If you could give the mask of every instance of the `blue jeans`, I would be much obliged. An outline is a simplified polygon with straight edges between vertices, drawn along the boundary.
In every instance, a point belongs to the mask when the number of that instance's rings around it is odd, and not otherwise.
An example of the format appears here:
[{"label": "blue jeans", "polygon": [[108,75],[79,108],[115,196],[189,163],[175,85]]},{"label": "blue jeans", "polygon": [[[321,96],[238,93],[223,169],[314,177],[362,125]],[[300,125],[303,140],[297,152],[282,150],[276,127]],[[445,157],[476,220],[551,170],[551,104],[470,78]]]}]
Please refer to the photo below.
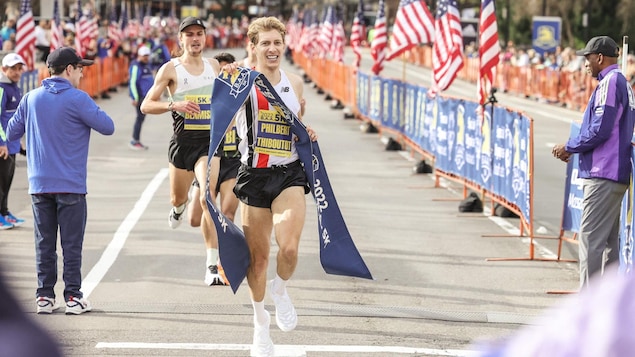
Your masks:
[{"label": "blue jeans", "polygon": [[64,298],[66,302],[71,297],[82,298],[81,287],[81,272],[83,243],[87,216],[87,208],[85,194],[60,193],[54,194],[31,194],[33,212],[36,255],[36,268],[38,279],[37,297],[48,297],[55,298],[54,287],[57,281],[57,233],[59,228],[63,259]]}]

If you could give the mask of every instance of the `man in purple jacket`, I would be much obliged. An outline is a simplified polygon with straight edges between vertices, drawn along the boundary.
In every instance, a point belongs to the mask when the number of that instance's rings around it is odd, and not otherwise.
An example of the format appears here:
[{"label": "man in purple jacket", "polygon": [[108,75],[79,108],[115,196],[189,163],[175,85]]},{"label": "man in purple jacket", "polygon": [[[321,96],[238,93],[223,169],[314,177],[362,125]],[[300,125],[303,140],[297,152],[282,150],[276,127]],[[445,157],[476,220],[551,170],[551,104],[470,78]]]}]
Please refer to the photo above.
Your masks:
[{"label": "man in purple jacket", "polygon": [[57,233],[59,229],[63,258],[64,298],[66,302],[66,314],[80,314],[91,310],[91,305],[81,292],[81,281],[82,249],[87,216],[86,195],[87,164],[90,134],[94,130],[104,135],[114,134],[114,124],[111,118],[101,110],[87,93],[77,89],[83,74],[83,67],[92,65],[94,61],[82,59],[72,47],[62,47],[50,53],[47,59],[47,64],[51,77],[43,80],[41,86],[25,94],[8,124],[8,138],[13,141],[26,133],[27,155],[27,173],[32,204],[36,253],[36,268],[38,279],[38,287],[36,292],[37,314],[52,313],[57,307],[54,289],[57,279]]},{"label": "man in purple jacket", "polygon": [[606,265],[619,261],[619,219],[621,202],[631,177],[631,143],[635,121],[635,98],[631,87],[616,63],[620,51],[614,40],[606,36],[599,36],[591,39],[583,50],[577,51],[577,55],[586,57],[585,67],[592,76],[600,81],[591,96],[584,114],[579,136],[570,138],[567,143],[554,146],[552,154],[566,163],[574,153],[579,153],[579,178],[583,179],[583,209],[579,234],[580,287],[588,286],[589,277],[603,269],[604,251],[608,249]]}]

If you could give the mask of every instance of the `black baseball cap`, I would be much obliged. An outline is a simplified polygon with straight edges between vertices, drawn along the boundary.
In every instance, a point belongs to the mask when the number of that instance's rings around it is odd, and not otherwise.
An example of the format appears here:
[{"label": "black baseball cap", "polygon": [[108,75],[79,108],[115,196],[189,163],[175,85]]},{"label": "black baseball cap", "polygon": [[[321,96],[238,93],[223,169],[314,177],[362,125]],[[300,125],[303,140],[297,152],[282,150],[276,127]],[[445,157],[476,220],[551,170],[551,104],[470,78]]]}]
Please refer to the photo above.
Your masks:
[{"label": "black baseball cap", "polygon": [[608,57],[619,57],[619,49],[615,41],[611,38],[607,36],[597,36],[589,40],[584,49],[576,51],[576,55],[581,56],[585,56],[591,54],[601,54]]},{"label": "black baseball cap", "polygon": [[201,19],[194,17],[189,16],[184,19],[183,19],[179,27],[179,32],[181,32],[186,28],[190,26],[195,25],[203,27],[203,29],[206,29],[205,23]]},{"label": "black baseball cap", "polygon": [[88,66],[92,65],[95,61],[82,59],[77,53],[74,48],[70,47],[62,47],[55,50],[48,55],[46,62],[48,67],[66,66],[70,64],[78,64],[84,66]]}]

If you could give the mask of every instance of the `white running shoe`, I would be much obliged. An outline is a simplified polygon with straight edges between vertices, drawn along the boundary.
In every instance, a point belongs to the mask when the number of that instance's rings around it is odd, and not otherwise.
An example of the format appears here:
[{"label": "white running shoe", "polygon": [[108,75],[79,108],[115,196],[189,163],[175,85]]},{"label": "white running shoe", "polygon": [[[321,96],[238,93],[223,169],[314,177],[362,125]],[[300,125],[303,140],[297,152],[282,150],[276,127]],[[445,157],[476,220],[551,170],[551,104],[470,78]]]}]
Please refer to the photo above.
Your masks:
[{"label": "white running shoe", "polygon": [[276,310],[276,321],[277,325],[282,331],[287,332],[295,329],[298,321],[297,314],[292,302],[285,289],[284,293],[280,295],[274,292],[273,285],[274,280],[270,280],[267,285],[267,288],[271,297],[274,302]]},{"label": "white running shoe", "polygon": [[65,314],[68,315],[72,314],[77,315],[88,312],[92,311],[92,306],[88,300],[83,298],[79,299],[72,296],[66,303],[66,309]]},{"label": "white running shoe", "polygon": [[55,299],[49,297],[45,297],[41,296],[36,299],[37,308],[36,313],[39,314],[50,314],[52,313],[59,308],[59,305],[57,305]]},{"label": "white running shoe", "polygon": [[219,269],[217,265],[211,265],[206,269],[205,280],[205,284],[209,286],[219,285],[223,286],[228,285],[226,281],[224,280],[222,275],[219,273]]},{"label": "white running shoe", "polygon": [[270,321],[270,316],[267,311],[267,322],[262,325],[258,324],[254,316],[254,329],[253,344],[250,352],[250,356],[255,357],[269,357],[274,356],[274,345],[270,337],[269,329]]},{"label": "white running shoe", "polygon": [[170,228],[175,229],[182,223],[183,217],[185,214],[187,206],[187,202],[183,205],[183,209],[181,213],[177,213],[176,208],[177,207],[173,207],[170,211],[168,220],[169,226]]}]

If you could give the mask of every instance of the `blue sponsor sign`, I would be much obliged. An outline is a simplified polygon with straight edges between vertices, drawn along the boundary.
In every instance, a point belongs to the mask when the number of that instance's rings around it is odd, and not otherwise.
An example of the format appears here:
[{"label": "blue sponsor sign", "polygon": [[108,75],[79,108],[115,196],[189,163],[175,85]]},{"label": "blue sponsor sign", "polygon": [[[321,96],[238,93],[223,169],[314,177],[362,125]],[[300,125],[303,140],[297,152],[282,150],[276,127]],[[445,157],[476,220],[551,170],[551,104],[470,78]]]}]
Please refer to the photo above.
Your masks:
[{"label": "blue sponsor sign", "polygon": [[532,21],[532,46],[534,50],[544,57],[546,53],[551,53],[555,52],[557,46],[559,46],[561,41],[561,35],[562,21],[560,17],[533,16]]}]

